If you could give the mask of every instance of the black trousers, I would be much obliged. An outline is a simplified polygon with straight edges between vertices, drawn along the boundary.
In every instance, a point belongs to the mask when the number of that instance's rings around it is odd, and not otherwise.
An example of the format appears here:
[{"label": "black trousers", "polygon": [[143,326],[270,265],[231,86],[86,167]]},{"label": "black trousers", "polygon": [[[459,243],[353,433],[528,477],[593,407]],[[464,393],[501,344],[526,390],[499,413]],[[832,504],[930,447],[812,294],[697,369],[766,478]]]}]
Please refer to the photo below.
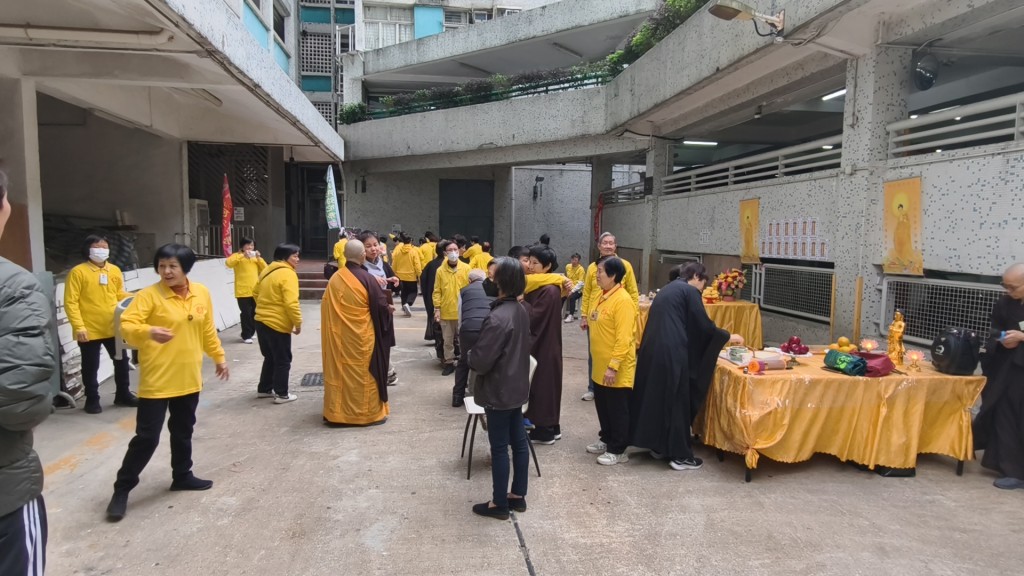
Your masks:
[{"label": "black trousers", "polygon": [[151,458],[158,445],[165,415],[169,413],[167,427],[170,434],[172,480],[186,479],[191,475],[192,465],[192,436],[196,419],[195,415],[199,399],[199,392],[191,394],[171,398],[159,399],[139,398],[135,435],[130,442],[121,467],[118,472],[114,487],[114,491],[131,491],[139,482],[139,476]]},{"label": "black trousers", "polygon": [[475,344],[479,336],[479,330],[459,330],[459,342],[462,348],[462,353],[457,361],[455,375],[455,384],[453,388],[453,395],[463,397],[467,395],[468,376],[470,370],[468,364],[468,358],[469,352]]},{"label": "black trousers", "polygon": [[87,342],[78,342],[81,353],[82,377],[87,401],[94,402],[99,402],[99,391],[98,372],[100,361],[101,348],[105,348],[114,364],[114,375],[116,390],[116,397],[130,394],[129,361],[127,351],[122,360],[115,360],[115,338],[109,338],[98,340],[91,340]]},{"label": "black trousers", "polygon": [[412,306],[415,302],[418,292],[418,284],[414,281],[406,281],[402,280],[400,283],[401,296],[400,294],[401,304],[405,304]]},{"label": "black trousers", "polygon": [[274,392],[278,396],[284,397],[288,396],[290,366],[292,361],[291,340],[291,334],[279,332],[258,321],[256,327],[260,350],[264,360],[257,391],[264,393]]},{"label": "black trousers", "polygon": [[237,299],[238,304],[241,314],[240,318],[241,328],[241,338],[244,340],[252,338],[256,330],[255,321],[255,316],[256,302],[254,297],[242,297]]},{"label": "black trousers", "polygon": [[629,405],[632,388],[624,388],[608,387],[594,382],[594,402],[599,420],[600,428],[599,436],[601,441],[607,445],[607,452],[614,454],[623,454],[629,445]]},{"label": "black trousers", "polygon": [[0,517],[0,574],[15,576],[43,576],[45,567],[48,530],[45,506],[42,494],[12,512]]}]

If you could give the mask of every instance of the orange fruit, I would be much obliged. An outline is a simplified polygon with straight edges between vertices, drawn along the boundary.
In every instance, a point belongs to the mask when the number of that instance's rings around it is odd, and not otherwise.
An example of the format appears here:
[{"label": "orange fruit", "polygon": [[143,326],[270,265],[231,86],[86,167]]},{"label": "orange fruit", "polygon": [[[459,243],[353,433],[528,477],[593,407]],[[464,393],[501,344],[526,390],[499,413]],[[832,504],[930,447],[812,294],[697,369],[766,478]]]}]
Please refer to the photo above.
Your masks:
[{"label": "orange fruit", "polygon": [[845,337],[840,337],[837,341],[837,342],[840,347],[848,346],[852,343],[851,342],[848,337],[843,336]]},{"label": "orange fruit", "polygon": [[829,349],[832,350],[839,350],[839,345],[836,343],[834,343],[829,345]]}]

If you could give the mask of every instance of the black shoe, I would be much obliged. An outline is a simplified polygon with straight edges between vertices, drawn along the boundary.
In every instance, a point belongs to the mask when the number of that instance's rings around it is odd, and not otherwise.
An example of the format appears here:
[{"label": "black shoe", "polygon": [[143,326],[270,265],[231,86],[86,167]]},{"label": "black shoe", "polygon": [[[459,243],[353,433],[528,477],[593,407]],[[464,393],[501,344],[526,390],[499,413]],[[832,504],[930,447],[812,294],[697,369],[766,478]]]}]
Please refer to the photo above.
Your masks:
[{"label": "black shoe", "polygon": [[201,491],[210,489],[213,485],[213,481],[198,478],[190,474],[189,476],[172,482],[170,489],[172,491]]},{"label": "black shoe", "polygon": [[560,427],[560,425],[553,426],[554,430],[554,439],[557,440],[561,440],[562,438],[562,433]]},{"label": "black shoe", "polygon": [[464,396],[454,395],[453,393],[452,400],[452,407],[456,407],[456,408],[464,406]]},{"label": "black shoe", "polygon": [[138,398],[134,393],[128,392],[127,393],[115,395],[114,405],[118,406],[131,407],[138,407]]},{"label": "black shoe", "polygon": [[515,498],[509,497],[507,498],[509,510],[510,509],[518,513],[524,513],[527,509],[527,504],[524,497]]},{"label": "black shoe", "polygon": [[509,509],[506,507],[502,508],[497,506],[492,508],[489,506],[490,502],[487,502],[473,505],[472,510],[475,514],[486,517],[502,520],[507,520],[509,517]]},{"label": "black shoe", "polygon": [[445,364],[445,365],[442,371],[442,376],[448,376],[454,373],[455,369],[455,365],[453,364]]},{"label": "black shoe", "polygon": [[85,404],[84,411],[88,414],[98,414],[103,412],[99,399],[96,399],[87,399]]},{"label": "black shoe", "polygon": [[534,429],[529,431],[528,434],[529,439],[533,444],[550,445],[555,444],[556,438],[551,428],[547,427],[537,427]]},{"label": "black shoe", "polygon": [[107,520],[111,522],[117,522],[123,519],[126,514],[128,496],[128,492],[115,491],[106,510]]}]

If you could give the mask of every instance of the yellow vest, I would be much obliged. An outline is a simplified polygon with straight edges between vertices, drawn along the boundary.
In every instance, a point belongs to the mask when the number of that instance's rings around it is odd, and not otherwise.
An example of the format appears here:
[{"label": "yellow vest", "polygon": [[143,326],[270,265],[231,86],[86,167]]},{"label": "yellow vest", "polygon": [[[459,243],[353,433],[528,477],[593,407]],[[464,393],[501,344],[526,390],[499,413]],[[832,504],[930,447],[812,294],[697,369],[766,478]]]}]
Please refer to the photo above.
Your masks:
[{"label": "yellow vest", "polygon": [[442,320],[458,320],[458,302],[459,292],[469,284],[469,265],[461,261],[457,261],[457,265],[454,269],[446,261],[438,268],[432,296],[434,306],[440,313]]},{"label": "yellow vest", "polygon": [[234,292],[236,298],[243,298],[252,297],[254,288],[258,280],[259,275],[268,265],[262,257],[248,259],[243,252],[236,252],[226,259],[226,266],[234,270],[235,278],[235,285]]},{"label": "yellow vest", "polygon": [[574,265],[570,263],[566,265],[566,276],[575,284],[584,281],[585,275],[585,268],[581,265]]},{"label": "yellow vest", "polygon": [[494,258],[492,254],[488,252],[481,252],[472,258],[469,263],[470,269],[478,269],[486,271],[488,265]]},{"label": "yellow vest", "polygon": [[[199,392],[202,388],[202,356],[204,352],[218,364],[225,362],[225,355],[217,334],[211,297],[207,288],[196,282],[189,282],[190,295],[182,299],[161,281],[138,292],[121,318],[122,335],[128,343],[139,350],[139,367],[140,375],[138,393],[139,398],[156,399],[171,398]],[[170,341],[160,344],[151,339],[149,332],[151,327],[169,328],[175,335]]]},{"label": "yellow vest", "polygon": [[116,266],[108,262],[102,268],[89,261],[74,267],[69,273],[65,281],[64,304],[65,312],[74,332],[85,329],[90,340],[100,340],[114,337],[114,315],[118,302],[131,295],[124,288],[124,282],[121,270]]},{"label": "yellow vest", "polygon": [[620,388],[633,388],[636,364],[636,348],[634,343],[637,309],[627,292],[620,286],[607,293],[598,296],[591,311],[587,317],[590,342],[590,351],[593,361],[592,380],[598,384],[603,384],[604,374],[609,367],[618,371],[613,387]]},{"label": "yellow vest", "polygon": [[482,247],[478,244],[474,244],[467,248],[461,257],[467,260],[467,261],[471,261],[474,257],[482,253]]},{"label": "yellow vest", "polygon": [[275,261],[262,273],[254,291],[256,302],[255,320],[264,324],[274,330],[281,333],[289,333],[302,324],[302,318],[299,300],[299,284],[297,274],[289,263],[281,261]]}]

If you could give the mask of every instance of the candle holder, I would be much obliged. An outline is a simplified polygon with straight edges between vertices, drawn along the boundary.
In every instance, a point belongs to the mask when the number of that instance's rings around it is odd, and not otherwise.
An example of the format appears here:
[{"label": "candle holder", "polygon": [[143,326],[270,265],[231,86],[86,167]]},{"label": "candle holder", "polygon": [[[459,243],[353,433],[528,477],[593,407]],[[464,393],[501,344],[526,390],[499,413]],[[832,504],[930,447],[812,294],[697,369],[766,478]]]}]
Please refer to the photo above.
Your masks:
[{"label": "candle holder", "polygon": [[906,353],[906,359],[911,362],[907,369],[913,371],[920,371],[921,369],[918,362],[924,359],[924,353],[918,350],[911,350]]},{"label": "candle holder", "polygon": [[866,352],[870,353],[877,349],[879,345],[877,341],[870,339],[863,339],[860,343],[860,348]]}]

